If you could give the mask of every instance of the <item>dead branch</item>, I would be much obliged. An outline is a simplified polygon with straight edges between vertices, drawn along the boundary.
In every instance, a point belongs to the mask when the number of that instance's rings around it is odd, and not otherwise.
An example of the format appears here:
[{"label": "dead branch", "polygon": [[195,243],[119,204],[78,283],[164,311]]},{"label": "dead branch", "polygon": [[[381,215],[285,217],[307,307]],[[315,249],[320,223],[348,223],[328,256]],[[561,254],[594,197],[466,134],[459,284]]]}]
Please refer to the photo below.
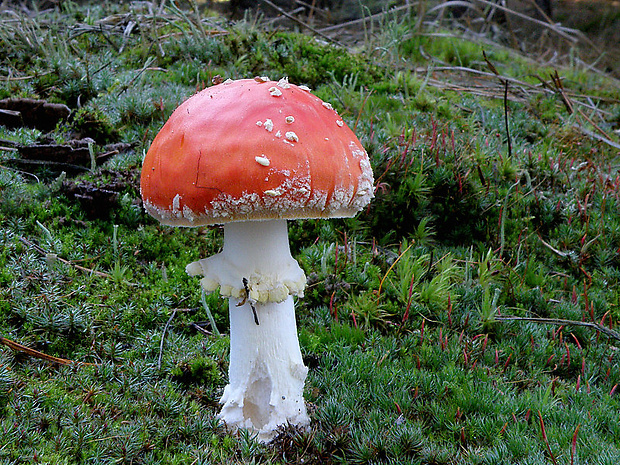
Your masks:
[{"label": "dead branch", "polygon": [[574,254],[571,252],[563,252],[557,249],[547,242],[539,235],[538,237],[541,243],[550,250],[557,255],[563,258],[570,258]]},{"label": "dead branch", "polygon": [[617,142],[615,142],[608,138],[598,134],[583,127],[578,125],[575,125],[576,128],[580,130],[585,135],[608,145],[613,148],[620,149],[620,144]]},{"label": "dead branch", "polygon": [[411,9],[413,6],[417,5],[417,1],[416,3],[412,3],[402,6],[393,8],[387,11],[386,11],[361,18],[330,26],[325,27],[320,29],[321,33],[329,32],[345,28],[351,26],[356,26],[365,23],[380,19],[387,15],[402,11]]},{"label": "dead branch", "polygon": [[10,98],[0,100],[0,109],[10,112],[4,116],[12,115],[13,119],[9,122],[13,125],[24,125],[43,130],[52,130],[58,122],[66,120],[69,116],[71,112],[70,108],[63,104],[51,103],[44,100],[40,100],[28,98]]},{"label": "dead branch", "polygon": [[8,347],[17,352],[36,358],[50,362],[66,366],[75,365],[96,366],[96,364],[85,362],[78,362],[49,355],[23,345],[11,340],[1,337],[0,338],[0,344]]},{"label": "dead branch", "polygon": [[553,32],[571,43],[576,43],[580,40],[575,36],[579,35],[581,39],[585,39],[587,41],[593,46],[579,31],[561,26],[557,24],[552,24],[533,18],[529,16],[488,0],[472,0],[476,3],[480,3],[484,5],[489,6],[504,12],[515,16],[549,30]]},{"label": "dead branch", "polygon": [[499,316],[499,315],[494,318],[499,321],[522,321],[560,326],[574,326],[587,327],[603,333],[608,336],[619,341],[620,341],[620,333],[598,323],[572,320],[549,318],[524,317],[508,316]]},{"label": "dead branch", "polygon": [[169,327],[177,312],[177,309],[173,309],[172,315],[171,315],[166,324],[163,330],[162,335],[160,342],[158,360],[158,369],[161,369],[162,360],[163,356],[163,348],[166,335]]},{"label": "dead branch", "polygon": [[[94,274],[101,277],[108,278],[112,278],[109,274],[99,271],[80,266],[70,261],[54,255],[54,258],[62,263],[73,267],[79,270],[90,274]],[[28,247],[33,249],[39,253],[45,256],[49,256],[49,253],[37,245],[23,237],[20,236],[18,240]]]},{"label": "dead branch", "polygon": [[344,47],[340,42],[332,38],[320,31],[290,14],[272,2],[268,0],[259,0],[262,2],[271,7],[287,18],[295,22],[304,28],[321,37],[339,46]]}]

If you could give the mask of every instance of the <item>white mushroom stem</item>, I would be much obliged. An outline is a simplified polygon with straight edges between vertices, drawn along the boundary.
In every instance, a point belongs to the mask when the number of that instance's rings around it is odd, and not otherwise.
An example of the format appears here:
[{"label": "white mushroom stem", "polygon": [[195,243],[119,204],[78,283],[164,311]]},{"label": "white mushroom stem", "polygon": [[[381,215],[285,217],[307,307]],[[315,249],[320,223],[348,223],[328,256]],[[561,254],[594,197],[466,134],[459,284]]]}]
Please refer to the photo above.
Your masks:
[{"label": "white mushroom stem", "polygon": [[301,294],[305,285],[305,275],[290,253],[286,220],[271,220],[228,223],[224,226],[224,246],[221,253],[188,265],[188,274],[205,276],[201,282],[207,291],[213,291],[219,285],[221,294],[229,296],[230,328],[230,351],[229,382],[220,401],[223,405],[220,417],[230,428],[246,428],[257,432],[259,439],[266,442],[273,438],[278,427],[288,423],[300,426],[309,424],[303,397],[303,390],[307,369],[303,363],[297,335],[293,298],[291,294]]},{"label": "white mushroom stem", "polygon": [[303,391],[307,370],[303,363],[296,331],[293,297],[289,296],[284,302],[276,303],[256,304],[256,310],[260,325],[256,325],[249,303],[238,307],[236,299],[230,298],[230,352],[229,383],[226,387],[220,402],[224,405],[219,416],[229,427],[250,429],[258,433],[259,440],[268,441],[272,439],[279,425],[291,424],[305,427],[309,422],[303,396]]}]

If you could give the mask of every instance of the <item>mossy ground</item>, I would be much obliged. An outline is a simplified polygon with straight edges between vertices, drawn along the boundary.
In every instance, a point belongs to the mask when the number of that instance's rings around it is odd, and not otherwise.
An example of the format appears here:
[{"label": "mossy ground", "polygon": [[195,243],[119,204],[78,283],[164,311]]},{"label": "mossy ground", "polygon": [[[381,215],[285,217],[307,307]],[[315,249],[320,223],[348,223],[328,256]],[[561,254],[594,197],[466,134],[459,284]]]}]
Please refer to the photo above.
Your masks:
[{"label": "mossy ground", "polygon": [[[56,142],[91,136],[95,154],[111,143],[128,142],[132,147],[103,163],[65,176],[55,167],[23,165],[11,144],[30,145],[43,136],[39,130],[0,128],[0,244],[0,335],[50,355],[94,365],[59,366],[4,348],[0,352],[0,463],[337,463],[470,464],[617,463],[620,458],[619,341],[590,327],[552,324],[554,319],[601,324],[614,330],[620,317],[620,169],[617,134],[620,124],[620,91],[616,80],[576,66],[550,68],[498,45],[422,32],[415,17],[393,18],[379,33],[370,31],[355,54],[297,33],[269,30],[252,18],[232,24],[215,17],[200,22],[192,9],[167,9],[160,16],[142,4],[80,7],[67,1],[62,8],[31,17],[5,14],[0,22],[0,97],[31,97],[69,105],[73,115],[51,133]],[[202,301],[198,283],[185,274],[185,264],[216,252],[222,243],[219,228],[174,229],[158,225],[141,209],[137,181],[143,152],[175,106],[216,77],[288,76],[334,105],[370,153],[376,180],[376,199],[355,219],[290,223],[291,248],[310,279],[305,297],[297,302],[301,347],[310,370],[305,393],[313,426],[306,432],[286,427],[271,445],[259,445],[249,434],[229,434],[215,418],[226,377],[228,350],[226,304],[214,295]],[[106,207],[88,208],[73,187],[114,191]],[[209,308],[223,336],[208,335]],[[545,318],[547,322],[504,320],[505,316]]]}]

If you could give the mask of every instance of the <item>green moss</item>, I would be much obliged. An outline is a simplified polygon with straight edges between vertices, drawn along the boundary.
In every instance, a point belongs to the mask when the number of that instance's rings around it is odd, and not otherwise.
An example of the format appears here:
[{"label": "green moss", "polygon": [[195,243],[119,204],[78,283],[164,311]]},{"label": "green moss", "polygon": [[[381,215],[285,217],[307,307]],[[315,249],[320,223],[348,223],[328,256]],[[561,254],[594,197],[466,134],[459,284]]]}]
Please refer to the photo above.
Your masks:
[{"label": "green moss", "polygon": [[[620,306],[620,264],[616,150],[581,130],[615,137],[618,121],[617,89],[601,76],[575,67],[557,70],[569,99],[599,127],[568,111],[559,94],[530,87],[555,72],[502,48],[415,30],[415,18],[388,16],[381,30],[369,28],[359,55],[300,34],[265,29],[255,21],[199,23],[195,12],[170,9],[160,21],[137,5],[105,2],[87,9],[66,1],[61,9],[0,23],[6,79],[0,83],[0,96],[28,96],[66,103],[74,111],[70,123],[51,132],[51,140],[66,142],[78,133],[95,137],[99,144],[120,140],[134,143],[135,149],[83,174],[67,173],[64,182],[117,190],[118,196],[109,214],[96,219],[63,189],[59,171],[22,164],[15,149],[0,151],[0,335],[51,355],[96,365],[60,367],[6,348],[0,351],[0,428],[1,460],[13,462],[78,463],[474,463],[547,463],[549,456],[540,434],[540,410],[555,458],[569,457],[573,433],[579,423],[578,455],[604,464],[618,462],[617,385],[620,364],[607,336],[585,327],[499,320],[498,314],[602,322],[615,328]],[[186,263],[217,253],[223,242],[220,228],[165,228],[144,213],[139,198],[139,167],[142,154],[174,107],[217,75],[234,78],[265,75],[311,86],[319,97],[332,102],[366,147],[376,176],[375,200],[355,218],[295,221],[290,224],[291,250],[309,276],[305,296],[296,300],[300,342],[309,371],[305,393],[312,421],[310,432],[287,427],[271,445],[258,445],[248,433],[231,434],[220,425],[217,414],[228,367],[229,338],[206,335],[195,328],[209,329],[198,280],[186,275]],[[505,104],[500,80],[477,81],[457,67],[489,71],[482,49],[500,73],[530,84],[509,86],[511,99]],[[0,130],[1,146],[32,144],[43,139],[37,129]],[[214,293],[205,299],[223,335],[228,331],[228,302]],[[137,19],[131,34],[125,34],[128,18]],[[36,29],[38,41],[27,41]]]},{"label": "green moss", "polygon": [[114,142],[118,140],[118,131],[112,124],[109,118],[100,108],[94,107],[82,107],[72,115],[72,128],[76,131],[83,137],[89,137],[93,139],[98,143],[102,145],[108,143]]},{"label": "green moss", "polygon": [[[408,58],[416,62],[426,61],[426,57],[429,57],[439,65],[446,65],[476,68],[484,65],[481,59],[483,49],[480,44],[466,40],[456,39],[449,37],[438,37],[430,38],[423,35],[416,35],[401,42],[399,45],[401,53]],[[496,57],[494,52],[489,58],[493,61],[506,61],[507,56]]]},{"label": "green moss", "polygon": [[186,385],[212,386],[221,384],[222,380],[222,375],[215,361],[210,358],[198,357],[179,364],[171,370],[172,379]]}]

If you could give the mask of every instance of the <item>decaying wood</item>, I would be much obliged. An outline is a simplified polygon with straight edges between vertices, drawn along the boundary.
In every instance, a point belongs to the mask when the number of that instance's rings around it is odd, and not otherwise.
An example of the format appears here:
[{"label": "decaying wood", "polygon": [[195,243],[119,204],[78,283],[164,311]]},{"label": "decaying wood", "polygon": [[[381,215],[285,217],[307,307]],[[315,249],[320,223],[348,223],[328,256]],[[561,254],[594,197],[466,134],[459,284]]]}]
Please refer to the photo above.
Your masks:
[{"label": "decaying wood", "polygon": [[18,147],[19,153],[23,159],[28,160],[48,161],[66,163],[76,165],[81,165],[90,164],[90,154],[88,146],[79,146],[75,147],[70,145],[44,144],[25,145]]},{"label": "decaying wood", "polygon": [[[24,171],[34,170],[38,168],[45,168],[59,172],[64,171],[68,174],[73,174],[88,171],[89,167],[72,164],[60,162],[13,158],[11,159],[2,160],[2,164],[18,168]],[[18,149],[10,149],[13,151]]]},{"label": "decaying wood", "polygon": [[11,110],[4,109],[0,109],[0,125],[10,128],[14,128],[21,127],[25,124],[24,123],[20,112]]},{"label": "decaying wood", "polygon": [[79,183],[77,184],[63,184],[63,191],[67,196],[72,197],[78,201],[87,217],[92,220],[105,218],[109,217],[111,211],[118,207],[118,202],[119,192],[101,187],[88,183]]},{"label": "decaying wood", "polygon": [[50,103],[44,100],[39,100],[27,98],[18,98],[14,99],[4,99],[0,100],[0,109],[19,113],[24,126],[38,129],[45,131],[53,130],[59,122],[67,119],[71,112],[70,108],[64,104]]},{"label": "decaying wood", "polygon": [[[0,145],[10,150],[17,150],[21,157],[4,161],[4,163],[26,167],[31,166],[44,166],[52,169],[63,170],[67,172],[82,172],[91,168],[92,161],[89,147],[94,141],[88,138],[71,141],[67,144],[60,145],[52,143],[25,145],[16,144],[9,141],[0,141]],[[132,148],[136,144],[124,143],[116,143],[103,146],[103,152],[95,155],[95,163],[99,165],[118,153],[124,152]]]},{"label": "decaying wood", "polygon": [[80,204],[82,209],[89,219],[98,219],[107,218],[111,212],[119,207],[119,200],[124,192],[131,191],[138,195],[139,189],[139,174],[136,169],[117,171],[113,170],[101,169],[100,174],[107,179],[105,182],[84,180],[66,180],[62,185],[62,191],[68,198],[77,200]]},{"label": "decaying wood", "polygon": [[[19,153],[23,159],[30,160],[50,161],[71,164],[75,165],[90,166],[91,160],[89,145],[95,143],[90,139],[73,140],[66,144],[61,145],[55,144],[36,144],[18,147]],[[101,162],[106,160],[111,156],[120,152],[114,149],[95,156],[97,162]]]}]

